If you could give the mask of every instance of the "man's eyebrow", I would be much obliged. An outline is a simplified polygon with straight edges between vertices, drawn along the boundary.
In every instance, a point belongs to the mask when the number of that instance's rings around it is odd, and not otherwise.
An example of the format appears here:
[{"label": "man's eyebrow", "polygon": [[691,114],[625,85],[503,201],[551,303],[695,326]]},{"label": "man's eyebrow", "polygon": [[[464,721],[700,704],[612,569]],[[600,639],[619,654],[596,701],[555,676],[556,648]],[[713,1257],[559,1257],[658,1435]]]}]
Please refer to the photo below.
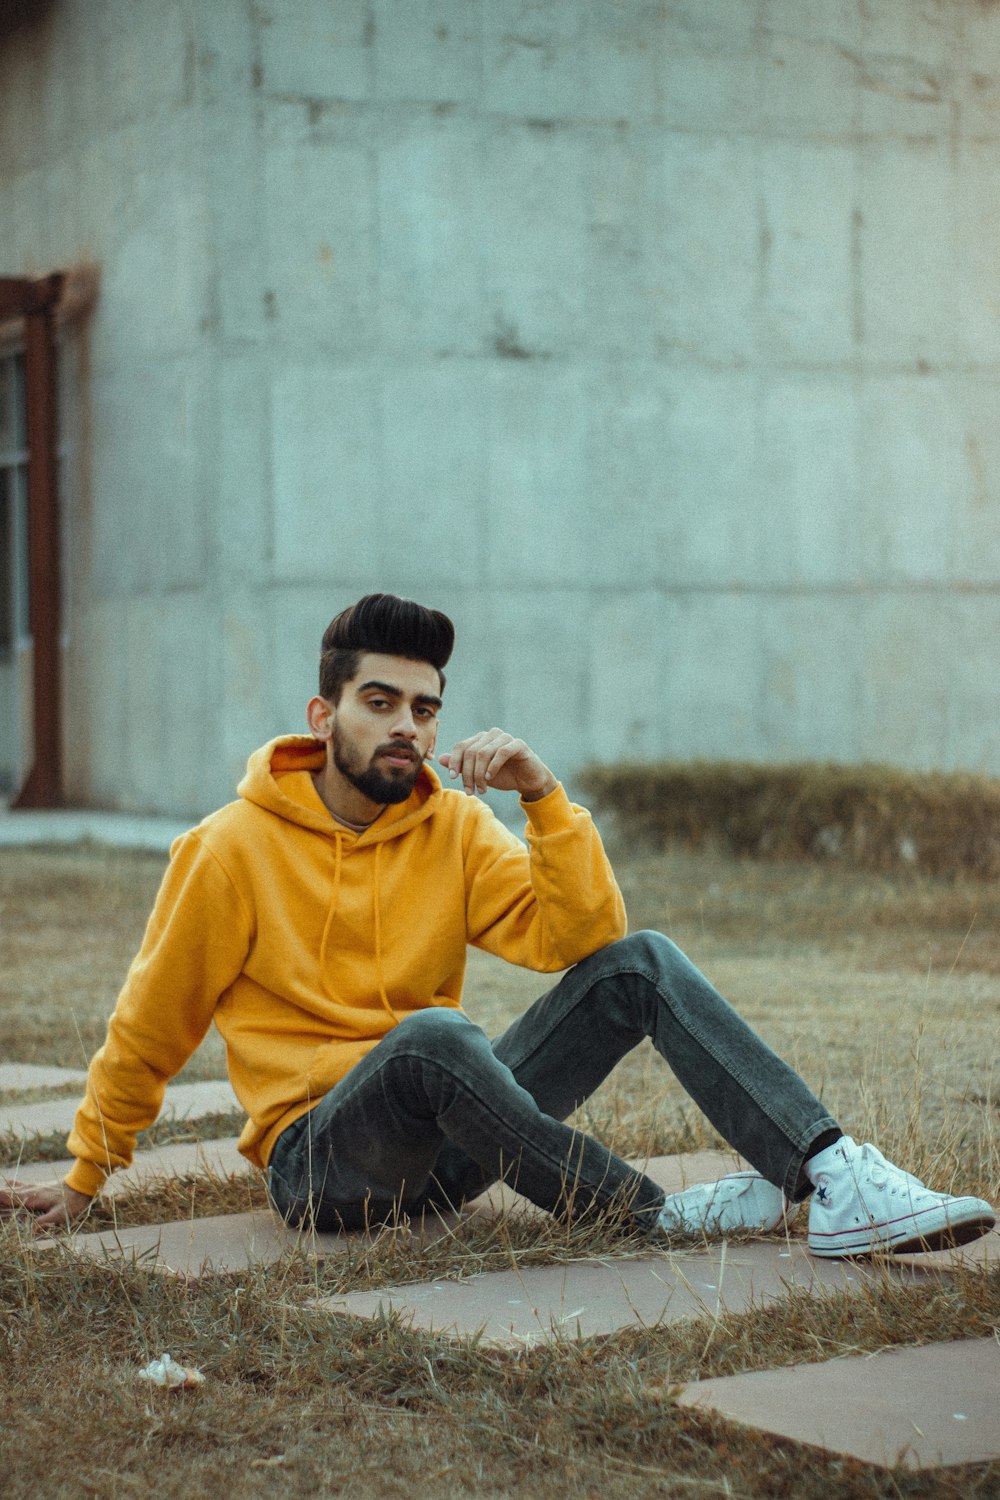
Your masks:
[{"label": "man's eyebrow", "polygon": [[[393,697],[400,698],[405,696],[402,689],[397,686],[376,680],[369,680],[361,685],[357,690],[360,693],[375,689]],[[443,705],[443,701],[439,696],[423,693],[415,694],[413,702],[426,704],[439,708]]]}]

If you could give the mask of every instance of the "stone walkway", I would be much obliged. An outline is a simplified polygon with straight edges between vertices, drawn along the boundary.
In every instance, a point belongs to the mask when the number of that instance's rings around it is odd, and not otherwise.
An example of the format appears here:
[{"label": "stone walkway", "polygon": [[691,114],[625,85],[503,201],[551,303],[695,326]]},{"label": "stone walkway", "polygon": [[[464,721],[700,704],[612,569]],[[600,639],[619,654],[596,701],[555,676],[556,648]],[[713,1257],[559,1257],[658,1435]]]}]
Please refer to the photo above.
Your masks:
[{"label": "stone walkway", "polygon": [[913,1468],[986,1462],[1000,1458],[1000,1345],[995,1338],[901,1349],[695,1383],[684,1390],[679,1402],[779,1435],[882,1466],[902,1465]]},{"label": "stone walkway", "polygon": [[[321,1258],[335,1252],[349,1239],[358,1240],[365,1236],[289,1229],[270,1209],[255,1212],[89,1233],[83,1225],[69,1240],[75,1253],[96,1258],[134,1258],[168,1273],[191,1277],[211,1271],[224,1272],[240,1270],[251,1264],[269,1264],[291,1251]],[[451,1232],[460,1217],[498,1218],[502,1214],[537,1216],[541,1211],[502,1184],[469,1203],[461,1214],[430,1215],[399,1230],[425,1243]],[[641,1165],[669,1192],[697,1181],[713,1179],[743,1164],[733,1155],[703,1151],[685,1156],[653,1158]],[[129,1172],[148,1174],[148,1163],[138,1155]],[[27,1181],[26,1168],[20,1168],[18,1180]],[[46,1170],[48,1179],[54,1174],[51,1164]],[[43,1247],[57,1241],[41,1241]],[[623,1323],[632,1321],[626,1312]]]},{"label": "stone walkway", "polygon": [[[795,1294],[820,1297],[890,1281],[914,1286],[938,1280],[961,1266],[1000,1266],[1000,1232],[959,1251],[873,1263],[816,1260],[795,1237],[709,1244],[630,1259],[603,1258],[486,1273],[460,1280],[446,1279],[320,1299],[314,1305],[332,1314],[374,1317],[390,1310],[409,1325],[449,1337],[477,1335],[490,1344],[521,1347],[554,1338],[587,1337],[776,1304]],[[1000,1459],[1000,1344],[979,1339],[692,1383],[679,1397],[683,1404],[878,1465],[935,1466]],[[60,1243],[87,1258],[133,1258],[158,1271],[191,1277],[270,1263],[293,1252],[319,1258],[337,1253],[351,1236],[292,1231],[268,1210],[96,1233],[81,1228],[60,1240],[38,1241],[39,1252]],[[165,1176],[251,1172],[231,1139],[138,1152],[131,1168],[112,1177],[105,1191],[112,1199]],[[745,1164],[729,1153],[704,1152],[639,1162],[669,1193],[696,1181],[712,1180]],[[0,1107],[0,1130],[30,1139],[33,1133],[69,1128],[77,1101]],[[168,1109],[191,1118],[236,1107],[228,1083],[177,1085],[168,1090]],[[0,1090],[33,1089],[80,1081],[71,1071],[4,1063],[0,1068]],[[469,1204],[461,1216],[537,1215],[539,1210],[501,1186]],[[399,1229],[425,1243],[453,1231],[459,1216],[449,1214]],[[61,1176],[70,1163],[23,1163],[7,1175],[25,1184]]]},{"label": "stone walkway", "polygon": [[[210,1081],[174,1085],[167,1088],[161,1119],[195,1119],[210,1113],[227,1113],[239,1110],[239,1104],[228,1081]],[[0,1134],[28,1136],[70,1130],[80,1099],[75,1097],[19,1106],[0,1106]]]},{"label": "stone walkway", "polygon": [[[227,1177],[252,1174],[255,1170],[238,1151],[236,1137],[208,1141],[170,1144],[145,1151],[137,1152],[131,1166],[114,1173],[107,1181],[101,1197],[108,1198],[120,1197],[158,1179],[193,1176],[200,1174]],[[22,1185],[62,1180],[73,1166],[73,1158],[68,1158],[54,1162],[22,1162],[0,1174]]]},{"label": "stone walkway", "polygon": [[809,1256],[801,1240],[764,1240],[669,1252],[633,1259],[609,1259],[487,1273],[459,1281],[448,1279],[324,1299],[321,1305],[330,1311],[372,1318],[391,1311],[408,1326],[457,1338],[480,1334],[486,1343],[503,1346],[529,1345],[557,1336],[586,1337],[611,1334],[627,1326],[650,1327],[703,1315],[713,1317],[776,1304],[797,1292],[820,1296],[831,1291],[856,1290],[890,1281],[913,1285],[937,1282],[960,1262],[959,1254],[911,1257],[869,1265],[859,1262],[819,1260]]}]

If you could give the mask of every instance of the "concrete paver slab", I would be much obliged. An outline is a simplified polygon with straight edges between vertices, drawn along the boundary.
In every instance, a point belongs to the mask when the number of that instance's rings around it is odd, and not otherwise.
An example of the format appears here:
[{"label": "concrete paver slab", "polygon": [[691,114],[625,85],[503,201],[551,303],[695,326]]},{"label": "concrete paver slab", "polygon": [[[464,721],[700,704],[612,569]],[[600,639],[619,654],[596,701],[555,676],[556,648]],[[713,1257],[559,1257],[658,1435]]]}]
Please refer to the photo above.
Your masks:
[{"label": "concrete paver slab", "polygon": [[839,1358],[822,1363],[702,1381],[687,1387],[679,1399],[684,1405],[713,1411],[725,1417],[788,1438],[887,1467],[900,1464],[913,1468],[983,1462],[1000,1458],[1000,1346],[994,1338],[880,1352],[871,1356]]},{"label": "concrete paver slab", "polygon": [[12,1062],[0,1062],[0,1091],[58,1087],[70,1085],[83,1086],[86,1076],[85,1070],[75,1070],[49,1065],[41,1065]]},{"label": "concrete paver slab", "polygon": [[[885,1271],[859,1263],[816,1260],[808,1256],[802,1242],[774,1240],[645,1257],[635,1261],[612,1260],[489,1274],[464,1282],[444,1281],[351,1295],[324,1303],[332,1310],[374,1317],[380,1306],[393,1307],[416,1326],[466,1333],[485,1328],[487,1337],[502,1342],[524,1342],[578,1326],[582,1332],[607,1332],[628,1324],[649,1324],[776,1300],[797,1287],[816,1294],[828,1287],[858,1287],[871,1277],[885,1274],[916,1282],[941,1274],[972,1251],[983,1261],[976,1245],[948,1255],[900,1258]],[[208,1269],[233,1272],[253,1263],[271,1263],[292,1249],[318,1257],[336,1252],[352,1236],[301,1234],[286,1227],[274,1213],[263,1211],[96,1233],[78,1231],[67,1241],[78,1255],[141,1257],[164,1272],[195,1276]],[[118,1192],[166,1171],[196,1170],[199,1157],[212,1169],[227,1172],[247,1167],[231,1140],[143,1153],[126,1173],[115,1174],[105,1192]],[[732,1170],[734,1158],[724,1153],[697,1153],[686,1156],[655,1158],[642,1165],[668,1190]],[[541,1211],[501,1184],[467,1205],[464,1214],[494,1218],[502,1212],[535,1216]],[[424,1242],[451,1231],[459,1215],[430,1216],[410,1230]],[[46,1176],[56,1175],[53,1164],[36,1169]]]},{"label": "concrete paver slab", "polygon": [[194,1278],[209,1272],[239,1271],[252,1264],[270,1264],[296,1248],[316,1258],[332,1253],[345,1242],[340,1234],[317,1234],[290,1230],[275,1212],[263,1210],[249,1213],[225,1215],[97,1233],[77,1232],[62,1240],[39,1240],[37,1249],[44,1250],[61,1243],[81,1255],[94,1259],[117,1258],[143,1263],[157,1271]]},{"label": "concrete paver slab", "polygon": [[485,1342],[502,1345],[532,1343],[558,1336],[583,1337],[609,1334],[627,1326],[648,1327],[694,1317],[740,1311],[781,1301],[797,1290],[814,1296],[837,1290],[856,1290],[885,1276],[913,1285],[947,1274],[947,1265],[866,1264],[810,1258],[802,1242],[775,1240],[719,1245],[628,1260],[609,1259],[487,1273],[461,1281],[447,1279],[323,1299],[321,1305],[328,1310],[367,1318],[394,1311],[410,1326],[457,1337],[480,1334]]},{"label": "concrete paver slab", "polygon": [[673,1193],[700,1182],[714,1181],[725,1175],[748,1169],[748,1163],[732,1151],[701,1151],[695,1152],[651,1157],[644,1161],[633,1159],[632,1164],[638,1166],[667,1193]]},{"label": "concrete paver slab", "polygon": [[[240,1106],[230,1084],[224,1079],[168,1086],[160,1118],[193,1119],[206,1114],[238,1110]],[[71,1129],[80,1099],[74,1097],[17,1107],[0,1108],[0,1134],[27,1136]]]},{"label": "concrete paver slab", "polygon": [[[320,1260],[342,1248],[346,1243],[367,1238],[364,1233],[326,1233],[289,1228],[274,1210],[265,1209],[252,1212],[209,1217],[95,1233],[78,1231],[65,1238],[40,1240],[36,1248],[45,1250],[62,1243],[78,1254],[95,1259],[120,1258],[143,1262],[152,1270],[194,1278],[212,1272],[232,1272],[273,1263],[292,1251]],[[450,1232],[459,1215],[427,1216],[422,1222],[401,1226],[397,1232],[424,1244]]]},{"label": "concrete paver slab", "polygon": [[[283,1225],[277,1215],[265,1210],[255,1213],[204,1218],[172,1224],[87,1233],[84,1226],[67,1241],[77,1254],[98,1257],[121,1255],[145,1259],[162,1271],[193,1276],[210,1267],[218,1271],[241,1269],[251,1262],[272,1262],[293,1247],[318,1256],[329,1254],[346,1241],[342,1235],[301,1235]],[[656,1157],[640,1164],[669,1191],[693,1181],[717,1177],[732,1169],[734,1159],[730,1154],[704,1152],[675,1157]],[[498,1185],[467,1205],[464,1213],[495,1217],[502,1212],[535,1215],[542,1211],[504,1185]],[[458,1221],[458,1215],[428,1215],[415,1231],[423,1241],[445,1233]],[[43,1181],[56,1175],[54,1164],[39,1167]],[[115,1192],[124,1173],[114,1175],[105,1191]],[[27,1174],[33,1168],[18,1168],[18,1181],[29,1181]],[[142,1157],[165,1159],[166,1147],[159,1153],[142,1153]],[[146,1170],[138,1156],[129,1173]],[[209,1152],[220,1143],[203,1143],[199,1149]],[[57,1242],[40,1241],[40,1248]]]},{"label": "concrete paver slab", "polygon": [[[114,1173],[108,1180],[102,1192],[103,1197],[114,1197],[141,1188],[153,1179],[194,1175],[206,1172],[219,1176],[231,1176],[238,1173],[252,1173],[255,1169],[239,1152],[235,1136],[207,1142],[176,1143],[136,1153],[131,1165]],[[58,1162],[21,1164],[1,1175],[9,1182],[25,1185],[63,1179],[74,1163],[72,1157]]]}]

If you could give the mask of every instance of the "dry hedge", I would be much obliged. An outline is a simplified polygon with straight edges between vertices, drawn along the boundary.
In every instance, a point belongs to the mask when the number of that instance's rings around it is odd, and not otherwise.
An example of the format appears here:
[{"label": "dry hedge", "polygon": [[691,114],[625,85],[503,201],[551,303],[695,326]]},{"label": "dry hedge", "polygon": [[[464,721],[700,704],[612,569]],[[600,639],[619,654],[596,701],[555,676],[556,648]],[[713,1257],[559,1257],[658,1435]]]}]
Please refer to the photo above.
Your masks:
[{"label": "dry hedge", "polygon": [[735,762],[681,762],[587,767],[578,778],[590,805],[598,812],[613,815],[622,836],[634,846],[660,848],[677,845],[695,848],[713,846],[752,857],[834,859],[858,868],[885,872],[968,873],[985,879],[1000,876],[1000,779],[964,773],[913,773],[882,765],[845,766],[816,763],[769,765]]}]

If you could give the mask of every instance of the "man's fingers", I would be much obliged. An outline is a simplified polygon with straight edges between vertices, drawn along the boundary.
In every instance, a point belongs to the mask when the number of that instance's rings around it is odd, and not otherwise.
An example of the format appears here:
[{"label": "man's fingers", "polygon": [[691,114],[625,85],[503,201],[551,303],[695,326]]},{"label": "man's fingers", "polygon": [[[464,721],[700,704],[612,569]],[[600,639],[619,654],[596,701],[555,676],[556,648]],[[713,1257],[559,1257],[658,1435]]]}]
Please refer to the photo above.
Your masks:
[{"label": "man's fingers", "polygon": [[0,1191],[0,1212],[33,1216],[35,1228],[45,1229],[71,1223],[73,1219],[86,1213],[92,1201],[88,1196],[76,1192],[63,1183],[48,1183],[17,1188],[8,1182]]},{"label": "man's fingers", "polygon": [[472,777],[475,789],[482,793],[486,791],[495,770],[520,753],[520,742],[499,731],[493,731],[485,737],[476,750],[472,773]]},{"label": "man's fingers", "polygon": [[501,753],[501,758],[494,770],[523,749],[523,742],[515,741],[512,736],[495,727],[457,743],[450,753],[446,752],[440,758],[442,764],[446,765],[453,779],[461,778],[466,791],[470,793],[477,791],[484,792],[489,784],[491,764],[497,755]]},{"label": "man's fingers", "polygon": [[32,1210],[37,1189],[29,1185],[22,1188],[9,1183],[0,1188],[0,1209],[13,1212],[24,1209]]},{"label": "man's fingers", "polygon": [[512,739],[506,744],[501,746],[495,750],[487,765],[485,772],[485,778],[487,782],[493,781],[506,763],[524,753],[527,747],[522,740]]},{"label": "man's fingers", "polygon": [[485,774],[486,767],[493,752],[494,736],[490,733],[479,738],[478,743],[470,747],[463,763],[463,778],[467,791],[477,790],[481,792],[486,789]]},{"label": "man's fingers", "polygon": [[36,1234],[43,1234],[51,1229],[66,1227],[70,1224],[70,1217],[65,1205],[61,1205],[52,1208],[42,1215],[35,1217],[32,1223],[32,1231]]},{"label": "man's fingers", "polygon": [[461,777],[466,793],[485,792],[490,786],[503,791],[514,790],[529,801],[537,800],[548,793],[558,784],[553,774],[526,742],[494,727],[457,743],[452,751],[443,753],[438,759],[449,770],[453,780]]}]

